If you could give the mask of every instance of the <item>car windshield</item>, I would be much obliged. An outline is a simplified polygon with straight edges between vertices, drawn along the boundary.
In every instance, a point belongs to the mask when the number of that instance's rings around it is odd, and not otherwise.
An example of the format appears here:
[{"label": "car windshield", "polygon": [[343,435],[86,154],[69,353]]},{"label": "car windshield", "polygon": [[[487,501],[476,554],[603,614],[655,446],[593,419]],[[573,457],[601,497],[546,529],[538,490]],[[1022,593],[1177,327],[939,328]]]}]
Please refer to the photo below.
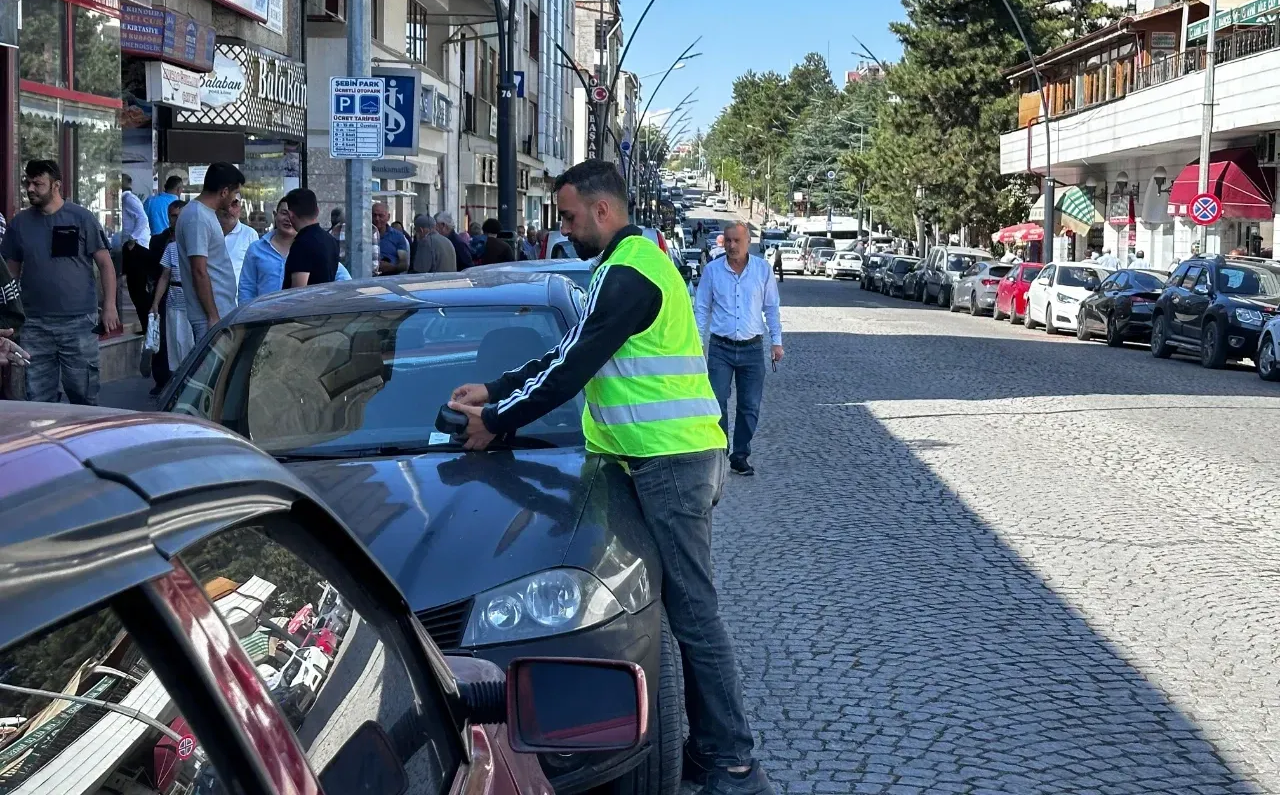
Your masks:
[{"label": "car windshield", "polygon": [[1011,266],[997,265],[995,266],[991,266],[987,271],[987,276],[994,278],[1002,278],[1008,274],[1012,270]]},{"label": "car windshield", "polygon": [[[213,420],[240,434],[271,454],[341,456],[384,448],[451,447],[450,438],[434,431],[435,414],[458,384],[487,382],[553,349],[566,329],[559,313],[549,307],[499,306],[491,307],[438,307],[324,315],[231,326],[218,332],[174,392],[167,410]],[[581,396],[521,430],[519,443],[543,446],[575,446],[581,443]]]},{"label": "car windshield", "polygon": [[1140,271],[1130,271],[1130,277],[1131,289],[1135,289],[1141,291],[1153,291],[1158,292],[1164,289],[1165,278],[1156,274],[1148,273]]},{"label": "car windshield", "polygon": [[904,274],[908,272],[912,269],[914,263],[911,261],[899,259],[894,261],[892,268],[892,271],[897,274]]},{"label": "car windshield", "polygon": [[962,271],[966,270],[975,263],[979,261],[979,258],[973,255],[953,254],[948,255],[946,269],[953,272]]},{"label": "car windshield", "polygon": [[1232,264],[1217,269],[1216,286],[1218,291],[1224,294],[1246,296],[1280,296],[1280,273],[1260,267]]},{"label": "car windshield", "polygon": [[828,260],[834,257],[835,253],[834,249],[817,249],[815,253],[820,260]]},{"label": "car windshield", "polygon": [[1063,287],[1077,287],[1086,288],[1091,286],[1090,281],[1100,282],[1106,277],[1106,273],[1093,268],[1074,266],[1058,268],[1057,285]]},{"label": "car windshield", "polygon": [[811,237],[809,246],[811,250],[814,250],[822,248],[829,248],[834,249],[834,239],[827,237]]}]

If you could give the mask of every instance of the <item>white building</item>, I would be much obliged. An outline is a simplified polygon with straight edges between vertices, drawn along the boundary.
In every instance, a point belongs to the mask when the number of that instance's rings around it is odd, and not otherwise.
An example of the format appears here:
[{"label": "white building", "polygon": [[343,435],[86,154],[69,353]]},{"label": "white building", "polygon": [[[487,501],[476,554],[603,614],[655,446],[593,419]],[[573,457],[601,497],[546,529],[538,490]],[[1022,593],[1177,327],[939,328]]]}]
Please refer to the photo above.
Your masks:
[{"label": "white building", "polygon": [[[1018,129],[1000,136],[1001,173],[1045,175],[1047,159],[1058,185],[1079,185],[1091,193],[1105,222],[1094,227],[1087,240],[1076,241],[1074,257],[1083,258],[1087,248],[1142,249],[1148,261],[1162,266],[1192,253],[1198,229],[1187,217],[1187,203],[1195,192],[1205,86],[1204,51],[1208,23],[1206,6],[1199,2],[1153,5],[1147,1],[1144,12],[1121,18],[1117,23],[1042,56],[1049,120],[1046,144],[1045,108],[1028,65],[1006,73],[1021,93]],[[1274,244],[1276,167],[1280,162],[1280,25],[1274,3],[1220,0],[1210,187],[1224,202],[1224,218],[1209,229],[1207,251],[1226,253],[1240,248],[1252,255],[1270,255]]]}]

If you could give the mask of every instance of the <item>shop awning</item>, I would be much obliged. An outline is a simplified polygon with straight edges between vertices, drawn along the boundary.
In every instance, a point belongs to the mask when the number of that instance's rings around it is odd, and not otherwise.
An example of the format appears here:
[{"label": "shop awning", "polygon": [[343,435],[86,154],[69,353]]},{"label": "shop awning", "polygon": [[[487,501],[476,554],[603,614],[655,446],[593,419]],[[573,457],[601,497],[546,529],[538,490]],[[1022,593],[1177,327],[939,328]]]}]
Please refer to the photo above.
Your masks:
[{"label": "shop awning", "polygon": [[[1222,202],[1224,218],[1270,220],[1274,218],[1273,197],[1252,148],[1236,148],[1220,150],[1211,154],[1209,167],[1208,192],[1218,197]],[[1198,192],[1199,158],[1183,168],[1173,183],[1169,197],[1168,210],[1171,215],[1188,216],[1188,206]]]},{"label": "shop awning", "polygon": [[[1103,219],[1094,206],[1093,202],[1084,191],[1077,186],[1068,186],[1056,193],[1055,204],[1057,211],[1054,225],[1059,229],[1064,229],[1080,234],[1086,234],[1092,226],[1103,223]],[[1037,222],[1044,222],[1044,198],[1042,194],[1031,208],[1028,221]]]},{"label": "shop awning", "polygon": [[1028,222],[1003,228],[992,235],[992,241],[999,243],[1020,243],[1042,241],[1044,236],[1042,224]]}]

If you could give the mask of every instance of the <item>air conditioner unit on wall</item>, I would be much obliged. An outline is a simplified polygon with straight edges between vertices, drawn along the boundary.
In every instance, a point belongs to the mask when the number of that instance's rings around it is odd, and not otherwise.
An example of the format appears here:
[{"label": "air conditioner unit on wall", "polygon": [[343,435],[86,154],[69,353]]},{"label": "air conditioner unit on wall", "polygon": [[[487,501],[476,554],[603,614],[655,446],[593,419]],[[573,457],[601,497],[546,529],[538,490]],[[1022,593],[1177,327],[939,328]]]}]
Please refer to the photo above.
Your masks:
[{"label": "air conditioner unit on wall", "polygon": [[1260,166],[1267,167],[1280,166],[1280,132],[1268,132],[1259,135],[1255,147],[1256,156]]}]

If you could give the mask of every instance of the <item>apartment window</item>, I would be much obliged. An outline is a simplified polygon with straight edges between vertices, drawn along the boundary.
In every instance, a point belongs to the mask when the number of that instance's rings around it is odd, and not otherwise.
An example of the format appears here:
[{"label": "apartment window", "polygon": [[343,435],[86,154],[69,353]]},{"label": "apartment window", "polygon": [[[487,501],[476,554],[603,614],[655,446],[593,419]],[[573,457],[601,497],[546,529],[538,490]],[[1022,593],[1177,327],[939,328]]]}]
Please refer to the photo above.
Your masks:
[{"label": "apartment window", "polygon": [[372,39],[380,41],[383,40],[381,23],[383,0],[370,0],[370,26]]},{"label": "apartment window", "polygon": [[497,84],[496,51],[488,46],[478,49],[478,65],[476,87],[479,98],[491,104],[496,104]]},{"label": "apartment window", "polygon": [[539,105],[535,102],[531,102],[529,116],[529,136],[531,143],[531,147],[537,145],[540,154],[544,148],[539,139]]},{"label": "apartment window", "polygon": [[477,132],[476,123],[476,107],[475,96],[469,92],[464,92],[463,97],[463,128],[464,132],[473,133]]},{"label": "apartment window", "polygon": [[405,49],[407,57],[412,61],[424,65],[428,64],[428,59],[430,50],[428,42],[428,21],[426,8],[413,0],[409,1],[406,16]]},{"label": "apartment window", "polygon": [[596,40],[595,49],[601,51],[608,51],[608,40],[609,32],[612,27],[612,23],[598,20],[595,24]]},{"label": "apartment window", "polygon": [[539,16],[531,10],[528,13],[528,51],[531,58],[536,59],[540,58],[540,43],[541,33]]}]

